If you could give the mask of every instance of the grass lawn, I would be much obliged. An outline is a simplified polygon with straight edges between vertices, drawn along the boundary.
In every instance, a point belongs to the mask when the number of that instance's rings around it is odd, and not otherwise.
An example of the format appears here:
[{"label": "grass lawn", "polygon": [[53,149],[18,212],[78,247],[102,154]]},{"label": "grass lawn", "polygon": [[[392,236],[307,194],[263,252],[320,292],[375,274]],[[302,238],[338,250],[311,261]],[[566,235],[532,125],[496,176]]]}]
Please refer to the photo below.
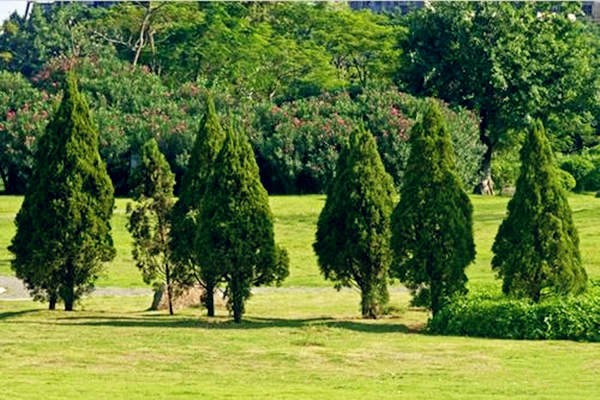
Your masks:
[{"label": "grass lawn", "polygon": [[83,310],[72,313],[49,312],[30,302],[0,302],[0,375],[1,399],[97,399],[194,398],[357,399],[593,399],[600,393],[600,380],[596,374],[600,365],[600,345],[573,342],[511,341],[429,336],[413,332],[427,318],[423,312],[406,309],[407,295],[397,291],[392,293],[392,303],[400,310],[394,317],[375,321],[357,320],[358,294],[349,290],[338,293],[328,288],[286,288],[261,290],[249,302],[246,322],[235,326],[220,308],[217,317],[207,320],[199,309],[187,309],[170,318],[163,312],[144,312],[149,299],[139,297],[119,298],[92,298],[84,301]]},{"label": "grass lawn", "polygon": [[[276,240],[289,250],[290,256],[290,275],[284,283],[284,287],[327,287],[331,285],[320,276],[312,246],[318,215],[324,204],[325,197],[321,195],[309,196],[271,196],[270,201],[275,218],[275,226]],[[505,212],[508,198],[502,197],[493,197],[471,196],[474,207],[474,227],[477,250],[477,261],[467,269],[471,284],[495,284],[499,287],[490,266],[492,256],[491,248],[496,232]],[[131,239],[125,227],[126,221],[125,209],[128,199],[117,199],[112,224],[114,241],[117,248],[117,255],[114,261],[108,264],[105,275],[98,281],[98,286],[135,287],[145,287],[140,274],[135,267],[131,255]],[[600,200],[591,195],[570,195],[570,201],[581,242],[581,250],[584,264],[591,278],[600,280],[600,253],[596,248],[600,240]],[[0,196],[0,275],[12,275],[10,268],[10,254],[6,249],[14,233],[14,217],[20,206],[22,197]]]},{"label": "grass lawn", "polygon": [[[259,288],[247,305],[246,321],[239,326],[230,322],[225,309],[217,309],[217,318],[207,319],[200,308],[184,309],[171,318],[164,312],[145,312],[151,300],[146,297],[94,297],[84,299],[75,313],[47,312],[42,304],[30,302],[0,301],[0,398],[15,399],[113,398],[117,399],[234,398],[413,399],[592,399],[600,394],[600,344],[547,341],[518,341],[429,336],[418,332],[428,318],[427,313],[408,307],[408,295],[396,286],[391,293],[392,316],[375,321],[359,320],[359,294],[351,290],[335,291],[320,277],[311,245],[317,217],[324,201],[324,196],[271,197],[277,240],[290,250],[291,274],[283,288]],[[507,198],[473,197],[478,260],[468,271],[471,285],[497,284],[490,269],[491,244],[506,207]],[[571,202],[579,232],[583,257],[590,277],[600,279],[600,252],[595,251],[600,233],[600,198],[573,194]],[[118,199],[113,225],[118,254],[98,285],[130,287],[144,286],[131,260],[124,212],[126,200]],[[14,232],[12,221],[22,199],[15,197],[0,197],[0,275],[10,274],[8,244]]]}]

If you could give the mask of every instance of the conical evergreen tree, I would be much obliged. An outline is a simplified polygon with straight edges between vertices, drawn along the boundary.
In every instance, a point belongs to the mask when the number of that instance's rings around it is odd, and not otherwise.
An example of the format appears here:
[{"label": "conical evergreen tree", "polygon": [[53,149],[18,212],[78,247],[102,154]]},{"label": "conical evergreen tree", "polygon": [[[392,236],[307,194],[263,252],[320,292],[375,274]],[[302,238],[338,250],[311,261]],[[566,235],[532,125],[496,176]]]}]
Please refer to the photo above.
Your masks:
[{"label": "conical evergreen tree", "polygon": [[389,265],[391,260],[389,244],[391,234],[390,227],[390,218],[393,208],[394,188],[392,178],[386,173],[372,135],[361,127],[351,135],[349,145],[343,149],[337,163],[335,177],[330,187],[325,205],[320,215],[317,226],[316,241],[313,246],[322,272],[326,279],[334,281],[337,287],[358,287],[361,292],[361,309],[363,318],[376,318],[382,311],[388,300],[387,282]]},{"label": "conical evergreen tree", "polygon": [[197,282],[206,290],[203,300],[209,316],[214,316],[214,291],[218,281],[217,277],[211,275],[210,270],[202,269],[201,262],[203,256],[195,251],[194,244],[194,235],[198,228],[198,214],[206,187],[207,181],[214,167],[214,162],[225,138],[225,134],[220,125],[212,98],[208,97],[206,101],[206,111],[201,121],[200,126],[192,151],[186,172],[182,181],[180,196],[173,209],[172,218],[171,244],[175,275],[179,281],[190,283]]},{"label": "conical evergreen tree", "polygon": [[470,201],[454,171],[455,165],[450,137],[437,104],[431,99],[410,132],[411,151],[401,191],[400,201],[392,215],[392,240],[391,245],[394,255],[392,267],[393,272],[414,294],[413,302],[417,305],[427,306],[435,314],[453,294],[466,292],[467,277],[464,270],[474,260],[475,254],[472,223],[472,207]]},{"label": "conical evergreen tree", "polygon": [[75,301],[85,292],[91,289],[101,269],[102,262],[110,260],[115,254],[110,233],[110,221],[114,202],[112,185],[98,151],[98,134],[91,121],[88,106],[77,88],[76,78],[68,73],[65,83],[63,99],[53,119],[48,125],[39,145],[35,160],[33,175],[22,206],[16,218],[17,231],[9,249],[16,256],[11,265],[18,277],[24,280],[30,290],[40,299],[48,299],[52,309],[58,298],[62,299],[67,311],[72,310]]},{"label": "conical evergreen tree", "polygon": [[129,218],[127,227],[134,239],[133,250],[133,256],[145,282],[155,286],[155,290],[159,290],[162,286],[166,286],[169,313],[173,316],[173,281],[169,237],[171,226],[171,214],[174,202],[173,192],[175,178],[164,155],[160,152],[156,139],[151,139],[143,145],[141,155],[141,162],[133,172],[130,182],[135,205],[127,204],[127,212]]},{"label": "conical evergreen tree", "polygon": [[574,225],[566,192],[560,182],[551,147],[540,121],[535,121],[529,128],[526,140],[521,151],[521,171],[517,181],[515,194],[508,204],[508,214],[500,226],[492,249],[494,254],[492,261],[493,268],[503,280],[503,289],[504,293],[539,301],[543,293],[550,292],[558,294],[581,293],[586,287],[587,275],[581,263],[578,234]]},{"label": "conical evergreen tree", "polygon": [[278,248],[274,242],[273,219],[269,206],[267,193],[259,180],[259,172],[252,149],[246,138],[230,129],[220,152],[215,161],[213,172],[208,180],[199,215],[200,222],[196,236],[195,249],[196,254],[202,254],[202,270],[222,279],[226,285],[225,291],[235,322],[241,322],[245,302],[250,295],[251,286],[283,281],[288,274],[287,258],[284,250]]}]

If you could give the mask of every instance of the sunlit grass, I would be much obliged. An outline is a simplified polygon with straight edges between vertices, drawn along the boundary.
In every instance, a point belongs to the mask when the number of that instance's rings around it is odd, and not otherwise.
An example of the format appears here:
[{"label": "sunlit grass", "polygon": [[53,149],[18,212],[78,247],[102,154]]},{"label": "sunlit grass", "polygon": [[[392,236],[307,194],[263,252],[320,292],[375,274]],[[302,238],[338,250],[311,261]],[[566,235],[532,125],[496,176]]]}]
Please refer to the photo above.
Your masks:
[{"label": "sunlit grass", "polygon": [[165,312],[146,312],[148,298],[88,298],[81,306],[84,310],[71,313],[46,311],[33,302],[0,302],[0,375],[1,399],[90,399],[103,398],[120,399],[171,398],[307,399],[593,399],[600,391],[600,381],[597,377],[600,357],[600,346],[587,343],[514,341],[430,336],[415,332],[427,318],[424,312],[407,308],[406,293],[392,291],[392,303],[398,311],[391,317],[374,321],[358,320],[358,294],[349,290],[338,292],[328,288],[260,289],[248,303],[246,321],[239,325],[232,323],[224,309],[217,309],[217,317],[207,319],[201,309],[187,309],[170,318]]},{"label": "sunlit grass", "polygon": [[[271,207],[275,217],[276,240],[289,250],[290,256],[290,275],[283,285],[288,287],[299,286],[319,287],[330,286],[320,275],[312,245],[315,237],[316,223],[320,211],[324,204],[325,195],[310,195],[308,196],[274,196],[270,198]],[[506,211],[506,206],[509,199],[505,197],[470,196],[474,206],[474,230],[477,249],[476,262],[467,269],[471,285],[486,284],[498,284],[490,267],[492,255],[491,247],[499,225]],[[126,219],[125,210],[128,199],[117,199],[112,224],[114,241],[117,251],[117,257],[107,265],[106,272],[98,282],[97,286],[140,287],[145,286],[131,256],[131,239],[126,229]],[[600,241],[600,200],[592,195],[570,195],[570,201],[581,242],[580,247],[584,264],[591,279],[600,279],[600,254],[597,250],[597,245]],[[12,275],[10,268],[10,254],[6,249],[14,233],[14,217],[20,206],[22,198],[13,196],[1,196],[0,201],[0,275]]]}]

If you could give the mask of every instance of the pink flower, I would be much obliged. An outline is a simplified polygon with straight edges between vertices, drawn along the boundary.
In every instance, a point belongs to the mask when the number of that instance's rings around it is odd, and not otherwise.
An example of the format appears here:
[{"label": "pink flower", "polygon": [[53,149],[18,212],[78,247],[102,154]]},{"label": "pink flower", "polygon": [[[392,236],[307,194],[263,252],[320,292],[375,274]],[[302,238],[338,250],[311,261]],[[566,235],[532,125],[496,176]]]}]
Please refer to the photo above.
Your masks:
[{"label": "pink flower", "polygon": [[16,114],[14,110],[9,110],[6,115],[6,119],[9,121],[13,120],[16,116]]},{"label": "pink flower", "polygon": [[399,112],[397,108],[393,106],[392,106],[390,111],[391,115],[396,116],[400,113]]}]

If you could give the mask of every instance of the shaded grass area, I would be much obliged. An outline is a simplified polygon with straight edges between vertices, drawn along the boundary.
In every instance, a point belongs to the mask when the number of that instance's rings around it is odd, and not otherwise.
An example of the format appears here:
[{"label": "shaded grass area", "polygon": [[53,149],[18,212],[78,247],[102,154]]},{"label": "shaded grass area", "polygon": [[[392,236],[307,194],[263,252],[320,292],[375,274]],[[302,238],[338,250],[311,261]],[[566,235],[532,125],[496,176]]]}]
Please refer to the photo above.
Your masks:
[{"label": "shaded grass area", "polygon": [[[331,285],[320,276],[315,254],[312,249],[318,215],[324,204],[325,195],[309,195],[307,196],[270,196],[270,202],[275,218],[275,226],[276,240],[289,250],[290,256],[290,275],[284,283],[284,287],[327,287]],[[474,207],[474,228],[477,251],[476,262],[467,269],[470,285],[495,285],[498,289],[501,285],[495,279],[490,267],[492,255],[491,247],[499,225],[505,213],[508,197],[484,197],[475,195],[471,197]],[[125,209],[128,199],[117,199],[112,223],[114,240],[117,251],[116,259],[107,265],[106,271],[97,284],[99,286],[134,287],[145,287],[131,256],[131,239],[126,229],[126,220]],[[569,196],[576,224],[579,231],[583,261],[591,279],[600,279],[600,253],[596,248],[600,240],[600,200],[591,195],[573,195]],[[14,233],[14,217],[20,206],[23,197],[11,196],[1,196],[0,201],[0,275],[12,275],[10,268],[10,254],[6,249]]]},{"label": "shaded grass area", "polygon": [[358,293],[348,290],[283,288],[257,291],[248,304],[247,321],[239,325],[232,323],[224,309],[217,309],[217,318],[206,319],[200,309],[186,309],[171,318],[163,312],[146,312],[149,298],[88,298],[82,305],[85,310],[72,313],[46,311],[29,302],[0,302],[0,382],[3,398],[18,399],[110,398],[121,399],[223,398],[332,399],[593,399],[600,390],[597,369],[600,365],[600,346],[585,343],[510,341],[428,336],[417,332],[428,316],[421,311],[407,308],[407,293],[392,290],[392,303],[398,311],[388,318],[370,322],[358,319]]}]

